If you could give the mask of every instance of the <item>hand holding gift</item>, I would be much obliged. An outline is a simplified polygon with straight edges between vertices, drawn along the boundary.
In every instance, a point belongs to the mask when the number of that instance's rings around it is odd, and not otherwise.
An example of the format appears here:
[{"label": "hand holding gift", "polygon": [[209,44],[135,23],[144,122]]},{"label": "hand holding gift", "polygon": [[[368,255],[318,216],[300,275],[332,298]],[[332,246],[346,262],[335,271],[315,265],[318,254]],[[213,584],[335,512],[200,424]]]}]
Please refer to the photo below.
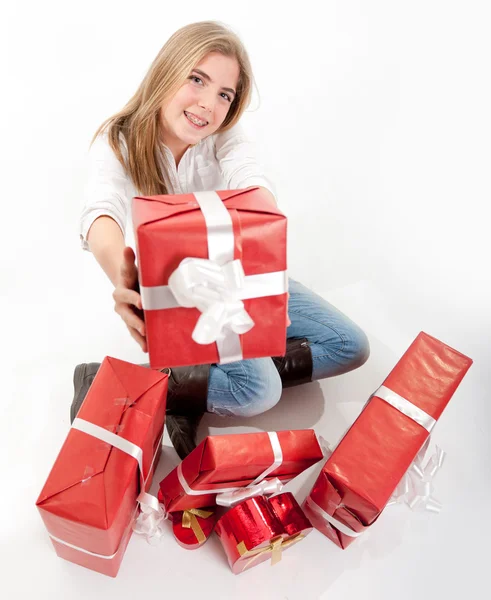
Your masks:
[{"label": "hand holding gift", "polygon": [[131,247],[125,247],[123,254],[123,260],[115,289],[113,293],[113,298],[115,302],[115,312],[122,318],[128,329],[131,335],[140,346],[143,352],[147,352],[147,346],[145,330],[145,324],[143,319],[142,302],[139,291],[138,276],[138,271],[135,262],[135,255]]}]

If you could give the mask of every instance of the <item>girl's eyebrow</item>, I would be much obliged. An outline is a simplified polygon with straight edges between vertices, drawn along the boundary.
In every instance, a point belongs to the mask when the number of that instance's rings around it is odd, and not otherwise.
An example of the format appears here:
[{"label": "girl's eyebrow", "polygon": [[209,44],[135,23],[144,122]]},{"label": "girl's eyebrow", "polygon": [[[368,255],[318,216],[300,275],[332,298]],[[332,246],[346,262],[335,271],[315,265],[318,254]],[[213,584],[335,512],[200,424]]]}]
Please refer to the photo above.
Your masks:
[{"label": "girl's eyebrow", "polygon": [[[204,79],[211,83],[213,83],[209,75],[199,69],[193,69],[193,72],[195,72],[202,76]],[[222,89],[235,95],[236,95],[236,91],[234,89],[230,88],[223,87],[220,89]]]}]

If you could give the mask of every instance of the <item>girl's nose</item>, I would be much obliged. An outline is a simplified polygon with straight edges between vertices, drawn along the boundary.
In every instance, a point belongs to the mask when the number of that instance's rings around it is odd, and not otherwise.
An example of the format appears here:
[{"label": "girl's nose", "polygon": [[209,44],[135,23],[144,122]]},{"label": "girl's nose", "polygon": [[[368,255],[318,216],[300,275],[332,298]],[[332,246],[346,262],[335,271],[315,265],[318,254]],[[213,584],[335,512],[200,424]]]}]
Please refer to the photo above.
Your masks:
[{"label": "girl's nose", "polygon": [[200,107],[204,110],[209,113],[212,113],[214,108],[215,100],[214,95],[213,95],[209,93],[207,94],[202,94],[200,98],[199,103]]}]

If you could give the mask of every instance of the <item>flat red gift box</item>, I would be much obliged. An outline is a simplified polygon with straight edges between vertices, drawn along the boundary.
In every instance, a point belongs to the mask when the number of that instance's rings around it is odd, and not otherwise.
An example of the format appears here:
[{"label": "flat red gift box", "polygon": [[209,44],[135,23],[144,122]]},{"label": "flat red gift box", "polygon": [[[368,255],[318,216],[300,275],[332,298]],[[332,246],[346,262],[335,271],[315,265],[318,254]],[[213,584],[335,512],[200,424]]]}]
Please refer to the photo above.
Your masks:
[{"label": "flat red gift box", "polygon": [[[150,365],[155,368],[227,362],[220,358],[216,342],[201,344],[192,340],[192,333],[201,314],[198,308],[185,308],[179,305],[168,287],[169,277],[186,257],[209,259],[210,239],[204,215],[197,200],[198,194],[190,194],[137,197],[133,199],[133,220],[137,250],[140,287],[144,311]],[[286,346],[287,284],[286,268],[287,219],[260,187],[252,187],[247,189],[199,193],[218,195],[229,214],[233,228],[232,252],[234,261],[240,258],[246,278],[272,275],[283,291],[268,295],[243,300],[245,309],[254,322],[254,326],[246,333],[240,334],[239,339],[242,355],[234,360],[285,355]],[[175,307],[157,309],[148,307],[159,306],[165,299],[165,305]],[[151,302],[157,296],[157,305]]]},{"label": "flat red gift box", "polygon": [[[121,450],[72,426],[36,503],[58,555],[70,561],[110,576],[116,576],[132,531],[132,521],[137,513],[137,499],[140,489],[140,475],[137,460]],[[105,357],[77,416],[77,420],[86,421],[124,438],[142,449],[143,476],[148,490],[159,456],[165,416],[168,378],[165,374],[109,357]]]},{"label": "flat red gift box", "polygon": [[[326,463],[304,505],[305,511],[315,527],[340,547],[345,549],[362,532],[376,520],[390,499],[395,489],[429,436],[429,430],[439,418],[472,363],[471,359],[422,331],[416,338],[385,380],[382,387],[371,397],[358,418],[343,438]],[[402,408],[414,413],[412,419],[382,398],[389,394],[394,397],[394,393],[411,403]],[[416,422],[420,417],[426,426]],[[405,402],[396,396],[396,402]],[[418,415],[418,408],[425,412]]]},{"label": "flat red gift box", "polygon": [[[323,458],[323,454],[313,430],[292,430],[288,431],[235,434],[207,437],[166,477],[161,481],[159,498],[168,512],[211,506],[215,504],[215,499],[220,490],[232,488],[243,488],[251,483],[276,462],[270,435],[276,435],[281,447],[281,463],[265,477],[266,482],[276,477],[285,483]],[[196,494],[185,493],[183,482]],[[209,489],[217,492],[208,493]]]}]

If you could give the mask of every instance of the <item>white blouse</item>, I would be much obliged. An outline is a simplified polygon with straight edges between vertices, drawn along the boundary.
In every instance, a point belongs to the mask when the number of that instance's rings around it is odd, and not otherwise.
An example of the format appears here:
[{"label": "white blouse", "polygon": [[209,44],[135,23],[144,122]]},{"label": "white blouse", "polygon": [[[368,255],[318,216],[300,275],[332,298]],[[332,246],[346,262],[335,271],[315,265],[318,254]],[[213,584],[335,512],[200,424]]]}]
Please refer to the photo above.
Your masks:
[{"label": "white blouse", "polygon": [[[254,143],[247,137],[241,125],[237,124],[226,132],[209,136],[187,150],[176,168],[174,157],[168,147],[162,144],[162,150],[168,160],[170,180],[166,178],[167,187],[176,194],[215,190],[240,189],[256,185],[265,187],[277,198],[276,190],[256,160]],[[128,228],[128,221],[131,221],[131,200],[138,194],[130,177],[126,173],[109,144],[107,134],[103,134],[96,139],[88,152],[88,178],[84,196],[84,206],[80,220],[80,237],[83,250],[90,250],[87,241],[87,234],[93,222],[99,217],[104,215],[112,217],[119,225],[125,238],[127,230],[132,231],[132,226]]]}]

